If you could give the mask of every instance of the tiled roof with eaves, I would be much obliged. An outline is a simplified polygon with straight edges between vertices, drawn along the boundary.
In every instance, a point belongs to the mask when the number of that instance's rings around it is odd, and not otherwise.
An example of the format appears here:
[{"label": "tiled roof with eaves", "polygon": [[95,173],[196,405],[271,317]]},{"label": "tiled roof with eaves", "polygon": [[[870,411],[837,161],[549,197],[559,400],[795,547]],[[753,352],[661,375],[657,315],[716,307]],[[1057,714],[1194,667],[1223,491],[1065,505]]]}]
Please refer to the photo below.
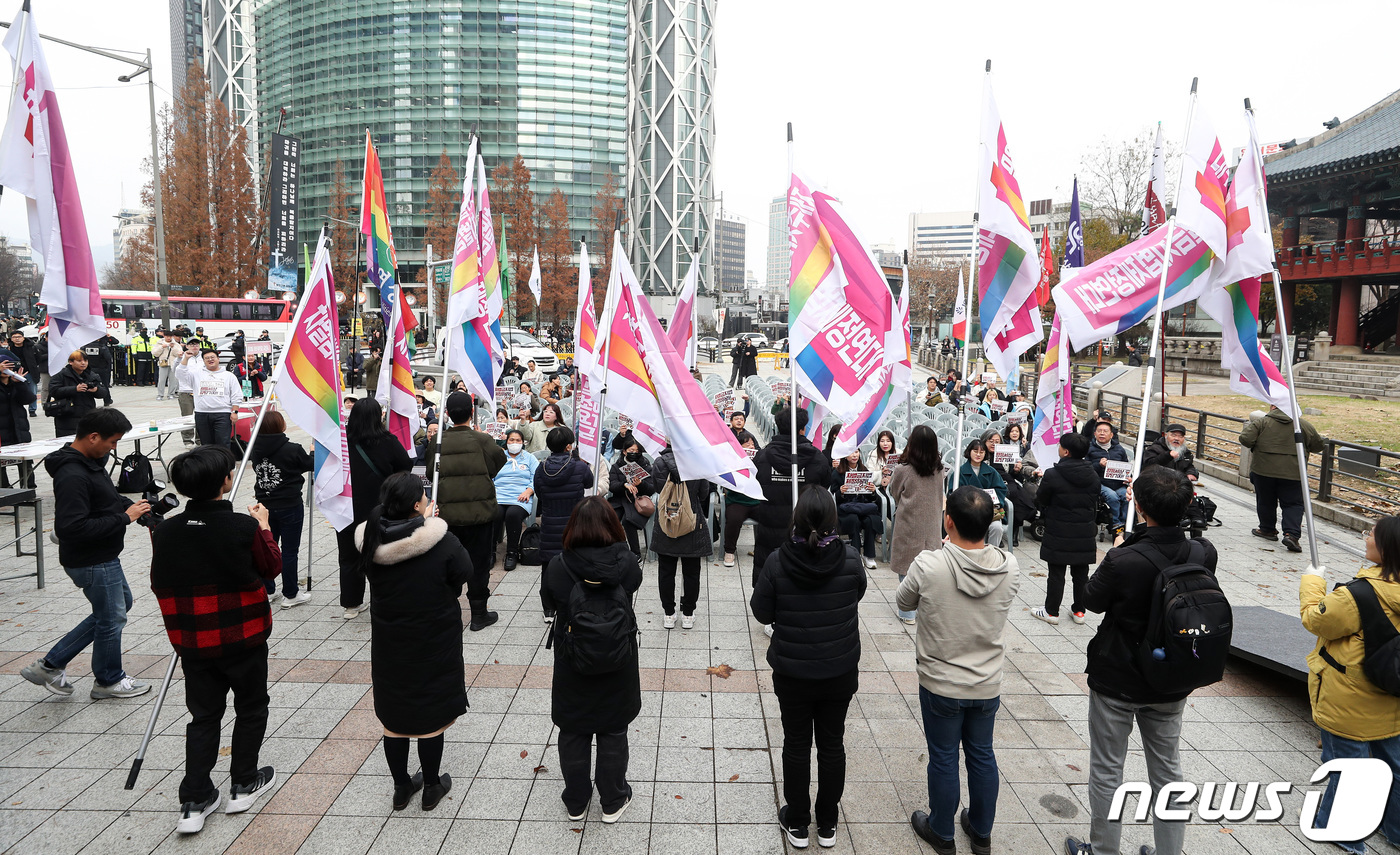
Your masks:
[{"label": "tiled roof with eaves", "polygon": [[1312,138],[1296,147],[1266,158],[1265,171],[1270,181],[1285,181],[1359,168],[1376,163],[1400,159],[1400,90],[1364,112],[1344,122],[1338,127]]}]

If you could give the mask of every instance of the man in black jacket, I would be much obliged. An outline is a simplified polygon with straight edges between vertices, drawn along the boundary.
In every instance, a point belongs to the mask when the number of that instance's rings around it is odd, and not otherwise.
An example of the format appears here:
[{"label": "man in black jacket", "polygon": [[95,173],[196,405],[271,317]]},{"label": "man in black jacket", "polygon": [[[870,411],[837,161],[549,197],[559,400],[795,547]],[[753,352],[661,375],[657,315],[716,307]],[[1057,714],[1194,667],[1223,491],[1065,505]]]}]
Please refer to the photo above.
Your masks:
[{"label": "man in black jacket", "polygon": [[[1091,812],[1090,840],[1084,843],[1072,837],[1066,842],[1066,852],[1105,855],[1119,852],[1121,824],[1107,819],[1115,791],[1122,784],[1124,764],[1134,720],[1138,725],[1153,800],[1165,784],[1183,780],[1178,748],[1184,708],[1189,694],[1162,694],[1149,687],[1136,666],[1134,656],[1147,630],[1159,567],[1183,562],[1189,548],[1179,522],[1194,494],[1191,484],[1183,475],[1169,468],[1158,466],[1144,469],[1132,486],[1143,524],[1110,551],[1088,582],[1083,603],[1087,609],[1105,616],[1088,648],[1090,761],[1088,789]],[[1157,852],[1180,853],[1184,837],[1185,823],[1154,819],[1154,835]],[[1204,538],[1192,541],[1204,547],[1203,565],[1214,573],[1217,561],[1216,549]]]},{"label": "man in black jacket", "polygon": [[1192,482],[1196,482],[1200,476],[1194,465],[1194,457],[1192,451],[1185,445],[1186,427],[1178,423],[1168,424],[1162,435],[1144,450],[1142,466],[1144,470],[1148,467],[1156,465],[1165,466],[1183,474]]},{"label": "man in black jacket", "polygon": [[792,466],[795,458],[797,465],[798,491],[810,485],[826,488],[831,481],[833,470],[831,458],[811,443],[804,432],[808,419],[808,413],[800,408],[797,412],[798,441],[795,455],[792,447],[790,429],[792,414],[785,406],[776,414],[775,421],[780,428],[770,443],[755,455],[756,477],[764,492],[764,501],[754,508],[750,515],[756,522],[753,574],[754,584],[768,557],[786,539],[791,522],[793,503]]},{"label": "man in black jacket", "polygon": [[53,481],[55,500],[54,531],[59,541],[59,559],[69,577],[81,588],[92,606],[92,612],[45,655],[20,671],[24,678],[59,695],[72,695],[73,687],[66,678],[65,667],[79,652],[92,645],[92,667],[95,684],[90,693],[92,699],[136,697],[149,691],[149,685],[132,680],[121,667],[121,636],[133,598],[120,561],[126,528],[151,509],[146,501],[133,502],[117,493],[103,463],[132,425],[120,411],[106,406],[87,413],[79,420],[74,440],[46,458],[44,465]]}]

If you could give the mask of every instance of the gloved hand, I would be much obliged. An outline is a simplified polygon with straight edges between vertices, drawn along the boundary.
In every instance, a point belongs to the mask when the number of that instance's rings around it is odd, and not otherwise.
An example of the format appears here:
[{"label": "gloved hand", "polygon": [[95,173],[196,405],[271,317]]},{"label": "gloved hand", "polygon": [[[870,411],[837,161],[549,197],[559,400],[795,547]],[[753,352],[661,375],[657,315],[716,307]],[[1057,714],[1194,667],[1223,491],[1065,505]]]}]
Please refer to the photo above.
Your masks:
[{"label": "gloved hand", "polygon": [[1326,570],[1325,566],[1314,567],[1311,563],[1303,572],[1303,576],[1312,575],[1320,577],[1325,577]]}]

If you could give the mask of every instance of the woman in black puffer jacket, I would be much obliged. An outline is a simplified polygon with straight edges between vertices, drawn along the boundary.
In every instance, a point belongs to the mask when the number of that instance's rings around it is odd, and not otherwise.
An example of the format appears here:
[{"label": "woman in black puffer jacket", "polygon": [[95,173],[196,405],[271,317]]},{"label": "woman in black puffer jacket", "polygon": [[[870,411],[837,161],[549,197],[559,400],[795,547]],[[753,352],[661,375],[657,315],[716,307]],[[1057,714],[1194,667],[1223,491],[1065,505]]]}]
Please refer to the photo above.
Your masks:
[{"label": "woman in black puffer jacket", "polygon": [[[365,522],[353,527],[355,547],[361,551],[359,568],[371,584],[371,669],[374,709],[384,728],[384,751],[394,782],[393,808],[402,811],[416,791],[423,789],[422,809],[431,811],[453,786],[449,774],[439,774],[446,730],[467,710],[461,605],[458,599],[473,570],[468,554],[441,518],[424,516],[431,511],[419,475],[395,472],[384,479],[377,504]],[[408,771],[409,738],[417,739],[421,771],[410,778]]]},{"label": "woman in black puffer jacket", "polygon": [[790,538],[764,563],[751,598],[751,609],[757,621],[774,626],[766,661],[772,666],[774,689],[779,701],[784,729],[783,760],[785,805],[778,815],[790,843],[800,848],[807,846],[807,826],[813,820],[810,797],[810,755],[814,729],[817,744],[818,784],[815,813],[819,842],[824,847],[834,845],[838,805],[844,789],[845,756],[843,739],[844,723],[849,703],[857,690],[860,652],[858,605],[866,590],[867,576],[854,549],[840,541],[836,506],[829,491],[809,486],[800,496],[794,511]]},{"label": "woman in black puffer jacket", "polygon": [[566,526],[575,506],[584,498],[586,490],[594,483],[590,466],[570,455],[576,439],[573,431],[565,425],[551,429],[546,440],[551,455],[536,468],[534,476],[534,488],[537,499],[540,524],[540,549],[542,565],[546,565],[563,551],[563,537]]},{"label": "woman in black puffer jacket", "polygon": [[[626,782],[629,726],[641,710],[639,663],[635,644],[619,669],[599,674],[578,674],[565,650],[571,621],[570,602],[576,582],[623,595],[629,604],[643,580],[640,564],[627,545],[619,519],[602,497],[594,496],[581,501],[571,515],[564,540],[566,550],[547,564],[542,574],[540,588],[541,603],[547,613],[558,610],[553,633],[554,664],[551,712],[552,721],[559,730],[559,762],[565,785],[562,797],[571,818],[585,815],[595,782],[605,823],[615,822],[632,797],[632,787]],[[590,769],[591,749],[596,739],[597,749],[596,769]]]}]

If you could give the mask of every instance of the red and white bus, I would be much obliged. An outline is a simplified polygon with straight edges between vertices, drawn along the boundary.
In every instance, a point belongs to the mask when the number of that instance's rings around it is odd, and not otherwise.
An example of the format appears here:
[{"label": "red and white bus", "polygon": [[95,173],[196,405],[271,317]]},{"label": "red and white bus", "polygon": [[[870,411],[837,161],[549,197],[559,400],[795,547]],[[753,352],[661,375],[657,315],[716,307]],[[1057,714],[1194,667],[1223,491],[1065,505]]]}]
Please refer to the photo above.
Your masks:
[{"label": "red and white bus", "polygon": [[[230,336],[237,330],[243,330],[248,340],[256,340],[263,330],[267,330],[272,341],[282,343],[290,328],[295,308],[295,303],[279,299],[216,298],[173,296],[169,298],[171,326],[185,325],[191,329],[202,327],[207,337],[214,341]],[[140,323],[152,334],[161,326],[159,293],[148,291],[102,289],[100,293],[108,332],[124,341],[135,332],[136,323]]]}]

